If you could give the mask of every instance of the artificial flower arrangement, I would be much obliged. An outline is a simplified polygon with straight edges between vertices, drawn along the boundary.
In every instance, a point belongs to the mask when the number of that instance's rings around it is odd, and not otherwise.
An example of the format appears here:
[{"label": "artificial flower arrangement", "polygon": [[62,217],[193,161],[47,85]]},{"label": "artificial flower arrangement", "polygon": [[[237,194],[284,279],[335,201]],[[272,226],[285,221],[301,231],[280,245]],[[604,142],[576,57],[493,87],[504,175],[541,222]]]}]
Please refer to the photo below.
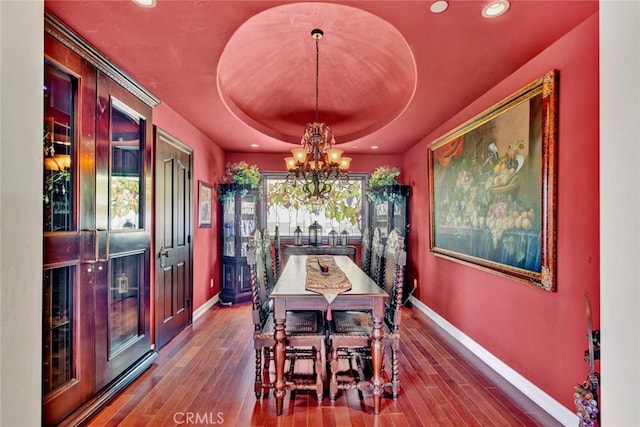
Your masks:
[{"label": "artificial flower arrangement", "polygon": [[222,184],[232,184],[223,186],[219,190],[219,199],[223,200],[234,197],[237,189],[239,189],[242,197],[247,193],[249,188],[254,189],[259,187],[260,179],[260,171],[256,165],[250,165],[244,161],[233,163],[226,163],[225,168],[225,176],[222,177]]},{"label": "artificial flower arrangement", "polygon": [[399,190],[399,185],[397,178],[400,174],[399,168],[387,166],[379,166],[370,174],[369,183],[369,188],[367,192],[367,197],[373,202],[377,204],[388,201],[394,203],[402,200],[402,196]]}]

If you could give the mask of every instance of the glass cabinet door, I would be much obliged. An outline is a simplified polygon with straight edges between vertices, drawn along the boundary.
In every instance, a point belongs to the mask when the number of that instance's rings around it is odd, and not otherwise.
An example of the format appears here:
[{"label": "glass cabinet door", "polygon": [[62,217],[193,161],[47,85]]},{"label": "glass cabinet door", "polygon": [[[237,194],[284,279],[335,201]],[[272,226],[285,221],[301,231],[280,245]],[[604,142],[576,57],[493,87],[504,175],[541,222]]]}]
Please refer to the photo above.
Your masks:
[{"label": "glass cabinet door", "polygon": [[73,308],[74,266],[45,269],[43,276],[43,366],[43,391],[45,395],[72,380],[73,376],[72,363],[73,348],[72,329],[74,312]]},{"label": "glass cabinet door", "polygon": [[246,258],[247,254],[249,237],[254,231],[256,228],[256,196],[252,194],[247,194],[240,199],[240,234],[241,238],[240,243],[240,257]]},{"label": "glass cabinet door", "polygon": [[223,225],[222,240],[222,252],[223,256],[231,257],[235,256],[236,250],[236,245],[235,241],[236,237],[235,228],[236,230],[235,205],[235,198],[227,198],[222,201],[222,221]]},{"label": "glass cabinet door", "polygon": [[[43,232],[48,233],[56,233],[69,232],[75,229],[74,212],[74,195],[75,167],[72,157],[74,145],[72,138],[74,111],[74,93],[78,83],[75,78],[49,63],[45,63],[44,74],[43,167]],[[43,273],[43,391],[45,395],[73,380],[73,335],[74,331],[72,319],[74,272],[74,266],[56,268],[44,268]],[[76,256],[65,261],[73,262]]]},{"label": "glass cabinet door", "polygon": [[74,209],[74,199],[75,165],[73,161],[74,142],[72,138],[74,126],[74,94],[77,83],[76,79],[49,63],[45,63],[44,101],[43,150],[44,181],[43,186],[43,228],[44,232],[70,231],[75,228],[73,213]]},{"label": "glass cabinet door", "polygon": [[152,131],[151,108],[102,72],[98,72],[96,130],[96,201],[95,214],[96,228],[100,237],[99,252],[100,270],[96,273],[95,304],[95,388],[102,388],[120,377],[124,370],[149,354],[151,347],[150,320],[150,274],[151,202],[151,141]]},{"label": "glass cabinet door", "polygon": [[[93,389],[92,368],[92,333],[85,309],[93,305],[93,276],[95,269],[97,236],[93,228],[93,219],[83,214],[95,201],[93,188],[94,172],[91,162],[81,163],[77,161],[82,154],[93,154],[78,137],[84,124],[77,118],[80,105],[91,115],[96,101],[83,105],[88,89],[95,80],[83,74],[83,64],[72,56],[66,56],[60,63],[45,59],[43,89],[43,183],[42,192],[43,214],[42,327],[42,361],[43,425],[54,424],[91,395]],[[56,53],[50,39],[45,36],[45,53]],[[78,182],[86,183],[82,192]]]},{"label": "glass cabinet door", "polygon": [[140,119],[123,104],[113,99],[111,116],[112,126],[110,174],[109,178],[110,184],[109,192],[110,198],[109,208],[110,230],[141,229],[141,201],[140,192],[142,180],[141,135],[141,126]]},{"label": "glass cabinet door", "polygon": [[127,348],[145,333],[140,320],[141,294],[142,264],[143,256],[139,254],[131,255],[113,258],[111,262],[110,287],[108,294],[109,301],[108,326],[109,353],[110,359]]}]

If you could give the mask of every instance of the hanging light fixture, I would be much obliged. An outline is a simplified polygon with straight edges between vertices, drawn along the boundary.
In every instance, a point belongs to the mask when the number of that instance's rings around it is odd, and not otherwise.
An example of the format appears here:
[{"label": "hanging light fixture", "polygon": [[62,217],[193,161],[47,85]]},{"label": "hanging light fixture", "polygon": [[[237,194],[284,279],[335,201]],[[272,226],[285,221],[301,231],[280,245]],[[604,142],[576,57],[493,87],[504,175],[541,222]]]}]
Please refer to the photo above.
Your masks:
[{"label": "hanging light fixture", "polygon": [[327,198],[335,183],[348,181],[347,173],[352,158],[342,156],[343,150],[334,148],[335,142],[332,132],[328,125],[319,121],[318,103],[319,73],[319,40],[325,35],[321,29],[315,29],[310,32],[316,43],[316,53],[315,122],[307,124],[301,140],[301,148],[291,149],[292,156],[284,158],[288,172],[287,180],[290,184],[302,186],[309,200],[315,201]]}]

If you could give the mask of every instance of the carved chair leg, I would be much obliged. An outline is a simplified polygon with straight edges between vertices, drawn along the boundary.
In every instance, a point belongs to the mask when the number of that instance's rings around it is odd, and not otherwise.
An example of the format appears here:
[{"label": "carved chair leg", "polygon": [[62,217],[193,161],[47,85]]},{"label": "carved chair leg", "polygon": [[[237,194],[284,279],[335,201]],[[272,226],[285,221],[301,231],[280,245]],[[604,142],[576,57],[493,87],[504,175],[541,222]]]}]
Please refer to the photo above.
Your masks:
[{"label": "carved chair leg", "polygon": [[322,401],[324,391],[323,388],[323,360],[324,346],[322,345],[320,349],[316,347],[315,352],[316,359],[315,361],[316,383],[316,390],[318,402],[319,406]]},{"label": "carved chair leg", "polygon": [[399,361],[398,348],[394,345],[391,349],[391,355],[392,375],[391,382],[393,399],[397,400],[399,392],[400,385],[399,376]]},{"label": "carved chair leg", "polygon": [[[269,370],[270,366],[271,358],[271,349],[268,347],[263,347],[263,357],[264,361],[262,365],[262,371],[263,385],[266,386],[271,384],[271,379]],[[264,396],[268,396],[270,388],[265,387]]]},{"label": "carved chair leg", "polygon": [[256,348],[255,353],[255,377],[254,390],[256,397],[256,399],[260,400],[262,393],[262,362],[261,364],[262,356],[262,348]]},{"label": "carved chair leg", "polygon": [[330,364],[331,368],[330,393],[330,400],[332,404],[334,404],[338,390],[337,372],[339,368],[338,351],[338,347],[334,346],[331,350],[331,360]]}]

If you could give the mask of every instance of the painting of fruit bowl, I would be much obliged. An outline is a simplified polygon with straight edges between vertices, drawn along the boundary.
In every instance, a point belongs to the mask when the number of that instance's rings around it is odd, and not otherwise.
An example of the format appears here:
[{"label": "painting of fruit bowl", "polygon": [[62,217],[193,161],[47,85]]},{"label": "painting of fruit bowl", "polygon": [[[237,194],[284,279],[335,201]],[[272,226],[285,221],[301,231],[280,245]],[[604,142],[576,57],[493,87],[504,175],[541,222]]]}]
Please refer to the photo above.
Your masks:
[{"label": "painting of fruit bowl", "polygon": [[429,145],[430,248],[435,255],[445,257],[510,277],[547,290],[555,290],[555,168],[556,72],[552,71]]}]

